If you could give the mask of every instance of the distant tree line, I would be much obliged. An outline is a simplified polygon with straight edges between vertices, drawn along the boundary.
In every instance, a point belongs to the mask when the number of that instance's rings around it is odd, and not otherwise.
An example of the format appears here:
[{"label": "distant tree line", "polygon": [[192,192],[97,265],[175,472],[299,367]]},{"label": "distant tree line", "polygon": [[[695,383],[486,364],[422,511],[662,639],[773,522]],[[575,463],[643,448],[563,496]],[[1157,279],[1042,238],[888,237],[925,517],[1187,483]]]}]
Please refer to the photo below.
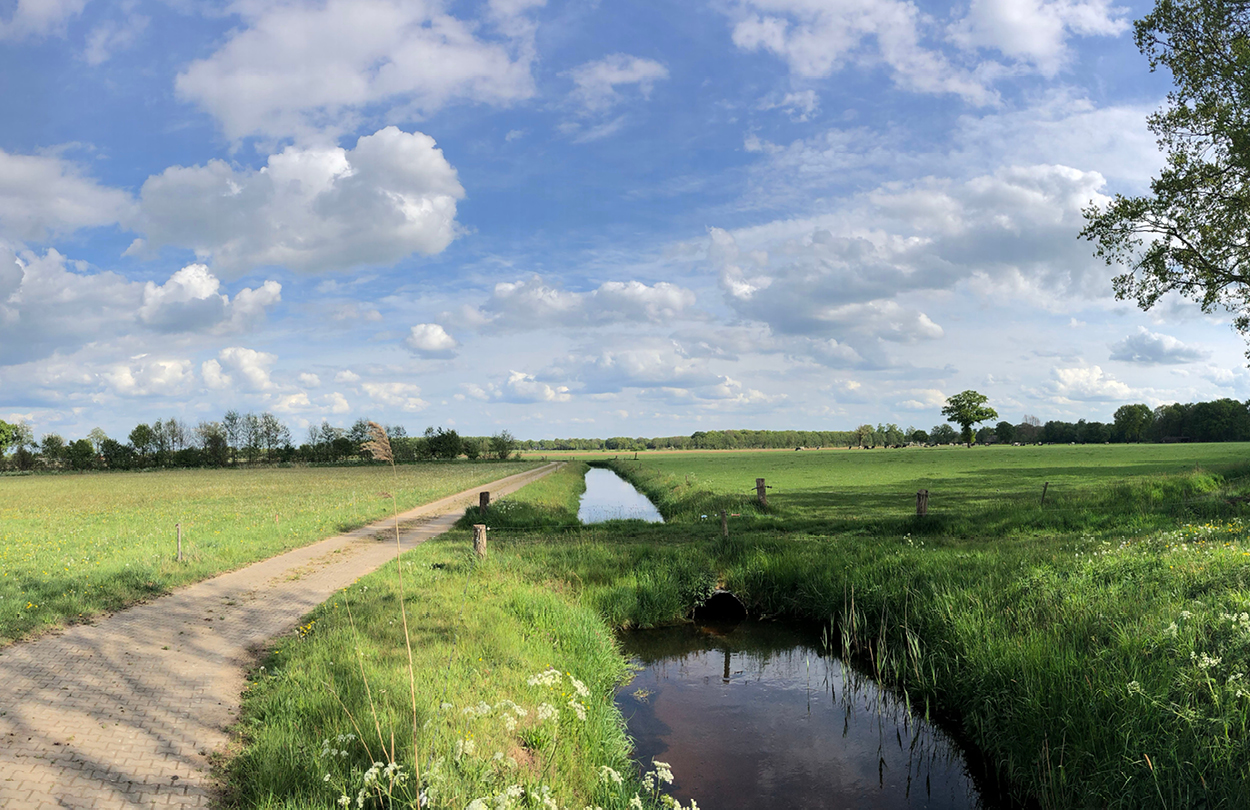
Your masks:
[{"label": "distant tree line", "polygon": [[[1054,420],[1043,423],[1035,417],[1026,414],[1018,425],[1004,420],[975,432],[975,441],[982,444],[1140,443],[1250,441],[1250,403],[1226,398],[1208,402],[1164,405],[1153,409],[1144,404],[1125,405],[1116,410],[1112,422]],[[892,447],[916,444],[925,445],[955,444],[961,440],[960,431],[947,422],[934,426],[930,431],[888,423],[875,425],[863,424],[851,431],[741,430],[698,431],[688,436],[543,439],[520,441],[519,448],[529,451],[623,451],[703,449],[768,449],[838,447]]]},{"label": "distant tree line", "polygon": [[[37,440],[28,424],[0,422],[0,468],[18,471],[219,467],[288,463],[339,464],[372,462],[371,456],[361,448],[368,439],[368,419],[359,419],[348,430],[327,424],[309,427],[305,441],[296,447],[290,429],[272,413],[241,413],[231,409],[218,421],[201,421],[193,426],[177,418],[136,425],[123,441],[108,436],[101,428],[95,428],[84,438],[68,441],[56,433],[47,433]],[[506,459],[517,450],[517,441],[505,430],[490,437],[462,437],[454,430],[428,426],[421,436],[409,436],[402,425],[386,427],[396,463],[464,457]]]},{"label": "distant tree line", "polygon": [[[360,449],[368,437],[368,420],[360,419],[346,429],[324,423],[309,427],[305,440],[296,447],[290,429],[272,413],[241,413],[231,409],[218,421],[202,421],[193,426],[176,418],[137,425],[122,442],[96,427],[86,437],[70,441],[53,432],[36,439],[28,424],[0,422],[0,468],[19,471],[50,470],[129,469],[172,467],[217,467],[285,463],[343,464],[371,462],[369,454]],[[489,437],[460,436],[455,430],[429,426],[420,436],[410,436],[402,425],[387,427],[396,463],[464,457],[506,459],[518,451],[609,451],[632,452],[661,449],[769,449],[835,447],[883,447],[954,444],[962,437],[949,423],[939,424],[929,431],[891,424],[863,424],[851,431],[700,430],[688,436],[545,439],[519,441],[506,430]],[[1226,398],[1207,402],[1163,405],[1152,409],[1146,404],[1127,404],[1116,410],[1112,422],[1052,420],[1044,423],[1027,414],[1019,424],[1003,421],[975,432],[979,444],[1068,444],[1250,441],[1250,403]]]}]

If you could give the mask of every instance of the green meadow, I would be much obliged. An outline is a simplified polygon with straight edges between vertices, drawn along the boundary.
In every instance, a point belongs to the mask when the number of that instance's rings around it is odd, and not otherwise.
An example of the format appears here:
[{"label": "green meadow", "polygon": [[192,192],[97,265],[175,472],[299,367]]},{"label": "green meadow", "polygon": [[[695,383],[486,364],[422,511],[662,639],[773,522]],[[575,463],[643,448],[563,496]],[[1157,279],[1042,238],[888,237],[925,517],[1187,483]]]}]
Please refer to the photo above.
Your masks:
[{"label": "green meadow", "polygon": [[[237,470],[177,470],[137,473],[13,476],[0,477],[0,646],[44,629],[116,609],[175,587],[220,573],[376,520],[390,512],[391,500],[377,495],[395,487],[389,467],[358,467]],[[399,507],[405,509],[535,466],[531,464],[430,464],[397,467]],[[182,523],[184,563],[175,562],[178,523]]]},{"label": "green meadow", "polygon": [[[679,622],[718,585],[734,590],[756,613],[826,621],[841,652],[896,691],[920,713],[945,719],[990,760],[1013,798],[1042,807],[1246,807],[1250,762],[1250,558],[1245,445],[1119,447],[960,448],[782,453],[645,454],[603,461],[651,495],[669,522],[660,526],[623,521],[570,530],[568,519],[580,489],[580,464],[499,504],[494,515],[467,514],[465,521],[491,524],[490,557],[474,563],[463,528],[406,555],[404,565],[444,578],[433,592],[415,586],[405,597],[411,614],[447,630],[420,645],[455,673],[456,698],[429,673],[416,675],[421,757],[403,762],[440,763],[435,806],[536,806],[545,789],[560,807],[626,807],[636,791],[649,807],[655,802],[633,769],[619,786],[601,776],[606,765],[619,773],[628,745],[618,725],[582,726],[564,749],[490,723],[510,701],[535,700],[517,682],[550,664],[590,684],[597,717],[612,715],[610,691],[624,661],[603,651],[617,629]],[[365,681],[388,679],[389,713],[410,713],[405,664],[339,670],[334,700],[316,682],[336,662],[393,631],[397,596],[382,586],[394,573],[381,572],[376,599],[388,601],[371,622],[345,620],[341,608],[323,607],[312,634],[279,643],[270,666],[301,677],[298,687],[262,677],[245,702],[245,753],[229,776],[241,806],[325,807],[339,795],[302,749],[350,731],[349,716],[369,715]],[[471,724],[440,724],[437,707],[447,702],[460,710],[477,696],[490,710]],[[933,492],[929,517],[914,515],[914,492],[923,487]],[[753,503],[756,476],[772,484],[766,510]],[[489,733],[489,744],[466,758],[462,742]],[[731,513],[729,540],[722,539],[718,510]],[[538,593],[551,607],[537,614],[526,605]],[[508,642],[482,638],[504,626]],[[1039,503],[1044,482],[1051,482],[1045,507]]]},{"label": "green meadow", "polygon": [[[835,648],[926,716],[942,718],[995,765],[1005,790],[1021,803],[1048,808],[1247,808],[1250,753],[1250,478],[1245,445],[915,448],[897,450],[648,454],[590,462],[610,466],[649,495],[669,522],[659,525],[622,521],[582,527],[575,520],[586,464],[574,463],[480,512],[471,507],[458,529],[413,550],[318,608],[253,670],[238,727],[238,755],[221,765],[228,806],[288,808],[363,807],[665,807],[663,765],[629,762],[630,744],[611,696],[629,674],[614,637],[620,629],[680,622],[718,586],[732,589],[756,614],[827,622]],[[322,516],[310,533],[381,515],[389,470],[371,472],[369,516]],[[270,530],[271,506],[240,522],[239,543]],[[491,526],[488,559],[473,558],[468,524]],[[111,507],[138,527],[143,501],[133,494]],[[915,490],[930,490],[930,515],[915,515]],[[432,497],[404,491],[427,481],[400,482],[401,505]],[[754,503],[755,478],[769,483],[767,508]],[[306,480],[292,487],[308,499],[323,485]],[[82,476],[128,485],[139,476]],[[410,667],[400,605],[406,613],[413,656]],[[730,515],[728,539],[721,536],[721,509]],[[475,467],[433,467],[434,475]]]}]

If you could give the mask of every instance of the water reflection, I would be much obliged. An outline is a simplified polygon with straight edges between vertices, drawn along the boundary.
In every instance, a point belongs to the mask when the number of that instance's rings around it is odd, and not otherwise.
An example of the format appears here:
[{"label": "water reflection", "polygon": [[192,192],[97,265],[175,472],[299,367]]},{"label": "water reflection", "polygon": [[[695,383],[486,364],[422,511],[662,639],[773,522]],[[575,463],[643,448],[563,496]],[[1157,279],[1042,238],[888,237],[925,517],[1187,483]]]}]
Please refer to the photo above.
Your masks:
[{"label": "water reflection", "polygon": [[746,622],[729,632],[709,633],[689,626],[623,634],[624,649],[643,669],[616,697],[636,746],[636,757],[644,764],[655,758],[671,763],[676,779],[671,792],[684,803],[692,798],[710,809],[774,807],[815,808],[938,808],[949,810],[991,807],[970,776],[959,748],[945,733],[911,714],[900,700],[825,653],[814,632],[778,624]]},{"label": "water reflection", "polygon": [[638,519],[650,522],[663,522],[663,518],[653,504],[630,484],[610,470],[591,468],[585,476],[586,490],[579,503],[578,518],[583,523],[597,523],[615,519]]}]

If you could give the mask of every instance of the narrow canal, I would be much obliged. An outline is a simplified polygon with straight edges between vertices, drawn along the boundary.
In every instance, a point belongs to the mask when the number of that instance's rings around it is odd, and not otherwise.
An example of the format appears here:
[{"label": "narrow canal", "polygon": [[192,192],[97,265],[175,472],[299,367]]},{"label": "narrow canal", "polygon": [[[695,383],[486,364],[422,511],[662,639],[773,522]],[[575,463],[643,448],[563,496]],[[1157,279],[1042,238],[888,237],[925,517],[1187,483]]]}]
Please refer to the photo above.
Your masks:
[{"label": "narrow canal", "polygon": [[598,523],[616,519],[638,519],[650,522],[663,522],[662,516],[650,501],[630,484],[610,470],[591,468],[585,476],[586,490],[579,503],[578,518],[584,524]]},{"label": "narrow canal", "polygon": [[670,792],[684,804],[693,799],[702,807],[724,810],[767,807],[966,810],[1003,807],[977,787],[959,746],[946,733],[909,711],[902,701],[827,653],[815,630],[778,623],[745,622],[727,632],[689,626],[622,633],[625,652],[641,667],[632,681],[618,692],[617,700],[636,746],[635,756],[645,769],[653,758],[671,764],[675,779]]}]

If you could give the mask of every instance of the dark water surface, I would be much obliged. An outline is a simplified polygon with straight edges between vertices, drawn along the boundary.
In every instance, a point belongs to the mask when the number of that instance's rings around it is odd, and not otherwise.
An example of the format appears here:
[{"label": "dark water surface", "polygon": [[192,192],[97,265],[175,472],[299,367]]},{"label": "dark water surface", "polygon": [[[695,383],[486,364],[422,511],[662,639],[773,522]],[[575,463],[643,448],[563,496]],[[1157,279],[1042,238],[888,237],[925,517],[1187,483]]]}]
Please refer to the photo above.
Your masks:
[{"label": "dark water surface", "polygon": [[586,490],[579,503],[578,518],[583,523],[597,523],[615,519],[638,519],[658,523],[664,520],[654,505],[634,487],[610,470],[591,468],[585,476]]},{"label": "dark water surface", "polygon": [[1000,807],[982,795],[964,762],[963,752],[947,734],[909,712],[903,702],[827,653],[813,629],[773,623],[746,622],[723,634],[690,626],[623,633],[624,650],[643,668],[616,696],[642,764],[647,767],[653,758],[670,763],[676,780],[669,791],[685,804],[694,798],[704,810],[743,808],[929,808],[947,810]]}]

